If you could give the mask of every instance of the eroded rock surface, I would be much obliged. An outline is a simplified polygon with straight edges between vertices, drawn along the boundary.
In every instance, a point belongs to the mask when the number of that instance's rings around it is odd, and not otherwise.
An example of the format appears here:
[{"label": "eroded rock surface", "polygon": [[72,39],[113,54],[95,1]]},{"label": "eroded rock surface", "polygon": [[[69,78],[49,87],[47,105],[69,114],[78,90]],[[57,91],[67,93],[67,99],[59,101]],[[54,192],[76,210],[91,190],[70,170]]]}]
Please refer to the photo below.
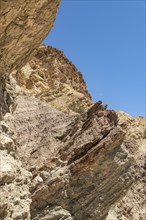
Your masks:
[{"label": "eroded rock surface", "polygon": [[21,0],[0,0],[0,119],[7,112],[10,104],[9,96],[5,88],[5,79],[8,78],[9,73],[14,69],[18,69],[26,64],[35,53],[38,47],[44,38],[45,38],[52,27],[59,7],[60,0],[31,0],[27,1]]},{"label": "eroded rock surface", "polygon": [[[73,65],[66,59],[62,53],[51,47],[41,46],[36,55],[20,72],[13,72],[7,85],[9,92],[14,98],[14,102],[10,109],[14,120],[4,120],[12,130],[12,137],[15,141],[17,156],[21,161],[23,168],[32,174],[30,188],[31,198],[30,213],[31,219],[75,219],[103,219],[107,214],[112,205],[116,203],[126,192],[131,185],[133,180],[133,173],[132,158],[123,150],[122,146],[125,134],[118,124],[118,118],[116,112],[107,110],[100,100],[95,104],[91,103],[91,98],[87,90],[81,75]],[[71,100],[75,100],[74,102],[75,108],[72,109]],[[52,95],[50,100],[48,93]],[[65,91],[61,91],[63,86]],[[82,89],[79,89],[80,84]]]},{"label": "eroded rock surface", "polygon": [[[81,75],[77,70],[64,56],[61,52],[51,47],[47,47],[43,45],[38,50],[36,56],[19,71],[12,72],[7,83],[7,87],[10,97],[13,97],[13,102],[10,107],[11,114],[7,114],[4,118],[2,127],[8,139],[4,142],[15,141],[15,146],[14,155],[4,155],[14,157],[15,162],[19,164],[18,159],[23,164],[18,166],[29,174],[29,178],[25,173],[24,178],[28,179],[26,196],[28,200],[25,210],[21,204],[22,210],[13,203],[13,196],[10,201],[10,205],[8,208],[3,201],[1,208],[3,210],[1,215],[3,219],[17,215],[21,219],[23,215],[27,219],[37,220],[52,219],[94,219],[102,220],[106,218],[110,219],[119,218],[116,211],[120,203],[120,212],[122,216],[125,208],[122,201],[126,201],[129,204],[132,198],[134,208],[135,200],[127,192],[133,182],[136,170],[139,179],[142,173],[132,158],[132,155],[138,155],[136,151],[141,145],[141,135],[144,134],[143,127],[133,132],[128,127],[129,120],[134,123],[133,119],[123,118],[122,114],[111,110],[106,110],[107,106],[102,105],[101,101],[94,104],[92,102]],[[15,196],[16,189],[21,194],[22,190],[17,188],[17,176],[10,172],[8,178],[3,175],[3,182],[8,181],[8,185]],[[1,144],[1,149],[4,153],[7,145]],[[143,203],[144,192],[141,190],[141,199],[141,203]],[[135,128],[141,126],[140,122],[135,122]],[[74,100],[74,104],[76,108],[72,108],[71,100]],[[8,211],[10,206],[13,207],[13,213]],[[116,208],[111,208],[119,201],[120,201]],[[22,188],[26,185],[23,182],[20,184]],[[82,90],[77,89],[80,84],[82,86]],[[126,193],[126,197],[122,200],[120,200]],[[139,202],[138,208],[142,207]],[[64,87],[64,92],[60,88]],[[14,162],[11,158],[13,167]],[[140,182],[140,188],[143,186]],[[132,219],[136,218],[132,215]],[[137,189],[137,182],[135,186]],[[20,212],[17,213],[18,208]]]},{"label": "eroded rock surface", "polygon": [[[93,103],[82,76],[71,62],[64,56],[63,52],[51,47],[41,46],[37,48],[52,26],[59,6],[59,0],[6,1],[2,0],[0,4],[1,9],[0,44],[1,55],[0,68],[0,188],[0,220],[57,220],[61,219],[72,220],[102,220],[106,217],[110,220],[118,219],[127,220],[133,220],[144,219],[144,190],[144,173],[145,169],[143,151],[145,135],[143,119],[135,119],[109,109],[100,102]],[[36,55],[30,60],[34,51]],[[117,207],[120,214],[117,215]]]},{"label": "eroded rock surface", "polygon": [[0,0],[0,16],[1,20],[0,25],[0,75],[4,73],[9,73],[13,69],[17,69],[23,66],[28,61],[40,44],[44,38],[45,38],[52,27],[59,7],[60,0],[40,0],[42,1],[34,0],[25,1],[23,0]]},{"label": "eroded rock surface", "polygon": [[9,121],[11,117],[11,115],[7,114],[4,119],[0,124],[0,219],[2,220],[7,219],[5,220],[20,219],[29,220],[30,218],[30,210],[31,198],[29,189],[30,187],[31,173],[22,167],[22,165],[18,157],[16,157],[16,148],[14,142],[10,136],[12,135],[10,135],[12,131],[10,130],[8,124],[4,121]]},{"label": "eroded rock surface", "polygon": [[60,51],[54,48],[49,46],[41,45],[33,59],[19,71],[16,71],[11,74],[12,81],[16,80],[15,84],[20,87],[18,93],[22,93],[28,96],[32,96],[33,95],[37,98],[51,104],[55,108],[64,112],[73,113],[82,113],[87,107],[92,105],[91,97],[87,90],[86,85],[83,78],[81,74],[77,69],[65,56],[62,51]]},{"label": "eroded rock surface", "polygon": [[31,213],[32,219],[41,219],[41,216],[49,215],[49,213],[55,212],[56,208],[58,207],[69,212],[73,219],[97,219],[102,219],[108,212],[110,206],[118,200],[126,191],[132,183],[132,179],[131,160],[121,147],[124,136],[122,129],[116,125],[117,121],[117,117],[114,111],[107,111],[105,107],[99,102],[83,115],[70,116],[53,108],[46,103],[35,98],[19,97],[17,101],[17,106],[13,114],[15,122],[15,133],[14,137],[17,145],[17,154],[22,162],[24,168],[30,171],[33,176],[31,182],[30,190],[32,199],[31,208]]},{"label": "eroded rock surface", "polygon": [[145,191],[146,177],[146,119],[143,117],[132,117],[127,114],[123,112],[118,112],[119,124],[126,132],[125,139],[124,137],[124,142],[125,150],[126,150],[128,154],[133,156],[135,161],[135,172],[136,174],[134,183],[126,195],[116,206],[112,208],[107,219],[108,220],[140,220],[144,220],[146,216],[146,208],[145,210],[146,204],[145,197],[146,189]]}]

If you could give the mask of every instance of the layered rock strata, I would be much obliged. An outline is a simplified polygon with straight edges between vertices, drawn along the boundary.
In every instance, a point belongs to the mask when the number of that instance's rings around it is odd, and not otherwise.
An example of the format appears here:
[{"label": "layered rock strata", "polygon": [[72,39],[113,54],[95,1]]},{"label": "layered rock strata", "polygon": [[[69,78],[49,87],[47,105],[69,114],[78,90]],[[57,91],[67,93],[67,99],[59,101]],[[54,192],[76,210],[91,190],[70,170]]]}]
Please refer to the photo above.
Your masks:
[{"label": "layered rock strata", "polygon": [[[56,219],[79,220],[98,220],[119,218],[135,220],[144,216],[139,212],[135,217],[134,212],[143,206],[143,193],[141,189],[144,183],[144,173],[145,165],[141,165],[143,158],[142,144],[145,137],[142,126],[142,132],[135,130],[133,137],[132,123],[136,128],[141,123],[132,121],[129,125],[129,119],[112,110],[108,110],[100,101],[94,104],[91,99],[82,76],[61,51],[51,47],[41,46],[37,48],[52,26],[59,6],[59,0],[6,1],[2,0],[0,4],[1,9],[0,44],[1,55],[0,68],[0,187],[0,220],[52,220]],[[133,203],[134,210],[125,212],[125,203],[129,211],[129,201]],[[121,216],[117,216],[116,208],[120,209]],[[139,198],[139,203],[135,204],[137,198]],[[132,154],[137,162],[133,161]],[[131,186],[134,180],[136,185]],[[125,194],[125,199],[120,201]],[[32,58],[33,53],[37,54]],[[130,186],[134,187],[129,190]],[[118,202],[117,206],[113,208]]]},{"label": "layered rock strata", "polygon": [[[15,141],[17,157],[21,160],[23,169],[32,174],[31,183],[29,187],[31,195],[30,215],[32,219],[59,219],[63,218],[68,219],[103,219],[108,213],[110,207],[118,201],[126,192],[132,183],[133,179],[133,175],[132,160],[123,149],[122,146],[125,134],[118,124],[118,118],[116,112],[107,110],[100,100],[97,104],[92,104],[90,95],[87,90],[82,77],[75,67],[66,59],[62,53],[51,47],[41,46],[36,55],[22,70],[13,72],[7,85],[9,92],[14,98],[15,102],[11,106],[11,113],[13,120],[8,120],[5,115],[5,122],[12,131],[12,137]],[[76,108],[72,109],[71,101],[75,100],[74,104]],[[82,85],[82,91],[78,89],[79,85]],[[60,90],[64,86],[65,94]],[[58,101],[58,105],[54,104],[53,100]],[[50,100],[48,93],[52,95]],[[83,97],[85,101],[82,103]]]},{"label": "layered rock strata", "polygon": [[110,207],[126,193],[132,182],[131,160],[121,147],[124,138],[124,134],[120,127],[117,127],[117,118],[115,112],[107,111],[100,102],[87,111],[83,116],[70,116],[54,109],[44,102],[40,101],[35,98],[19,97],[17,106],[13,115],[15,122],[15,134],[13,137],[15,140],[17,148],[17,154],[21,161],[25,169],[32,173],[32,176],[30,189],[32,202],[31,203],[31,219],[41,219],[50,218],[50,213],[55,212],[56,208],[60,207],[60,209],[65,211],[70,215],[70,219],[102,219],[107,214]]},{"label": "layered rock strata", "polygon": [[124,143],[125,149],[128,154],[133,156],[135,161],[135,179],[134,183],[126,195],[116,206],[112,208],[108,215],[107,220],[124,220],[144,220],[146,216],[146,208],[145,210],[146,204],[145,195],[146,191],[145,187],[146,181],[146,119],[143,117],[132,117],[127,114],[123,112],[117,112],[119,120],[119,125],[125,130],[126,134],[124,139]]}]

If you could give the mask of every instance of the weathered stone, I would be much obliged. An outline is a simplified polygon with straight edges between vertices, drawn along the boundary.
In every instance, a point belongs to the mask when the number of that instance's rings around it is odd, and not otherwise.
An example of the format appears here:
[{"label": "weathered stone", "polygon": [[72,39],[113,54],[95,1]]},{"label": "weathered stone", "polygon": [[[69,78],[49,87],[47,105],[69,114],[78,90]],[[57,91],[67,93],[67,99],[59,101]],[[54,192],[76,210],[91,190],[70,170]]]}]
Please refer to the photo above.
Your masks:
[{"label": "weathered stone", "polygon": [[[144,174],[145,170],[144,157],[144,141],[146,133],[144,129],[143,119],[128,117],[112,110],[107,110],[107,106],[102,105],[102,101],[93,104],[82,76],[71,62],[67,60],[63,53],[54,48],[42,45],[38,50],[39,44],[49,31],[53,24],[60,1],[56,0],[7,1],[1,0],[0,4],[1,8],[0,15],[2,19],[0,30],[0,48],[1,52],[0,71],[0,157],[0,193],[1,197],[0,206],[0,220],[57,220],[61,219],[72,220],[106,220],[122,219],[131,220],[144,219],[144,185],[145,179]],[[133,181],[135,181],[132,188],[128,191]],[[30,59],[36,51],[36,55]],[[136,161],[132,159],[133,154]]]},{"label": "weathered stone", "polygon": [[[21,162],[17,160],[4,149],[3,149],[1,150],[0,151],[0,197],[1,195],[0,204],[0,219],[4,220],[19,219],[29,220],[30,218],[30,205],[31,201],[30,196],[29,187],[31,175],[32,174],[27,171],[21,166]],[[4,138],[4,133],[2,139],[0,139],[0,145],[2,141],[3,147],[5,142],[7,147],[8,143],[12,143],[13,142],[9,137],[9,142],[7,137]]]},{"label": "weathered stone", "polygon": [[[41,215],[45,220],[45,213],[39,211],[51,209],[53,211],[46,213],[46,218],[51,219],[52,212],[55,213],[55,207],[58,206],[69,212],[73,219],[96,219],[97,215],[99,220],[105,216],[113,203],[114,203],[126,193],[132,182],[131,160],[121,147],[124,138],[124,134],[121,128],[117,126],[117,117],[115,111],[108,111],[100,102],[84,113],[76,115],[70,115],[59,111],[55,109],[48,103],[34,97],[28,97],[22,94],[16,100],[16,108],[13,114],[15,126],[15,139],[17,147],[17,154],[22,162],[24,168],[32,172],[33,177],[30,191],[32,196],[31,211],[32,219],[41,219]],[[98,116],[98,111],[103,112],[102,116]],[[45,171],[45,179],[41,174]]]},{"label": "weathered stone", "polygon": [[[18,201],[14,202],[14,210],[13,219],[17,218],[32,219],[59,219],[59,218],[80,220],[87,219],[96,219],[100,220],[105,219],[112,206],[124,196],[131,185],[132,184],[136,169],[131,156],[134,154],[127,152],[127,148],[132,149],[137,146],[135,140],[139,141],[140,135],[133,135],[132,131],[128,140],[124,130],[128,132],[127,123],[119,121],[119,114],[112,110],[106,110],[107,106],[102,105],[101,100],[93,105],[84,84],[82,91],[78,91],[78,87],[82,81],[81,76],[77,86],[73,85],[74,74],[79,74],[76,69],[70,67],[73,75],[69,80],[64,81],[63,85],[73,92],[70,96],[78,98],[77,93],[81,93],[87,101],[79,105],[75,102],[76,108],[76,112],[65,101],[65,95],[61,93],[60,89],[56,81],[60,82],[64,74],[65,68],[62,75],[59,67],[61,62],[67,62],[66,68],[71,65],[68,61],[63,59],[64,55],[58,56],[61,52],[49,47],[41,46],[36,56],[19,72],[13,72],[7,85],[11,90],[11,96],[15,97],[15,102],[10,106],[11,114],[6,114],[3,121],[3,128],[15,141],[15,155],[22,163],[23,169],[29,171],[32,175],[31,184],[28,184],[31,195],[32,202],[27,203],[27,211],[24,209],[18,211],[17,206]],[[60,96],[52,95],[52,99],[56,100],[57,105],[51,100],[41,98],[46,92],[48,87],[50,92],[58,91],[62,97],[61,107],[59,102]],[[13,175],[13,178],[9,180],[9,187],[11,188],[13,181],[17,182],[23,187],[24,184],[18,176]],[[52,79],[51,83],[53,87],[46,81],[44,75],[47,72],[48,79],[52,73],[57,76]],[[2,215],[9,216],[8,208],[3,202]],[[47,56],[52,57],[55,52],[56,61],[54,65],[54,57],[47,62]],[[42,82],[46,86],[45,90],[40,85],[37,87],[37,82]],[[57,66],[58,72],[54,68],[51,72],[51,65]],[[113,208],[112,210],[107,218],[113,217]],[[3,150],[9,148],[1,144]],[[32,85],[28,84],[30,77]],[[68,71],[65,76],[67,79]],[[4,177],[3,182],[7,181]],[[113,220],[116,216],[114,213]],[[82,112],[80,110],[82,104]],[[143,134],[143,129],[140,133]],[[23,218],[21,213],[24,213]]]},{"label": "weathered stone", "polygon": [[135,169],[134,167],[135,173],[135,179],[134,183],[129,190],[124,198],[115,206],[111,209],[108,216],[106,220],[118,220],[122,219],[127,220],[135,220],[139,219],[144,220],[146,212],[145,207],[145,188],[146,168],[145,164],[146,140],[146,119],[143,117],[132,117],[127,114],[123,112],[117,112],[118,117],[119,121],[119,125],[125,130],[126,134],[123,142],[126,150],[128,154],[133,156],[135,161]]},{"label": "weathered stone", "polygon": [[[0,75],[0,120],[2,119],[3,115],[7,112],[9,112],[9,107],[12,102],[11,101],[10,95],[8,93],[6,89],[6,83],[5,78],[7,77],[3,76]],[[1,65],[0,68],[1,70]]]},{"label": "weathered stone", "polygon": [[5,80],[8,80],[8,76],[11,71],[15,69],[19,70],[18,69],[27,63],[34,54],[36,50],[44,38],[45,38],[52,27],[59,7],[60,0],[31,0],[27,1],[21,0],[0,0],[0,120],[4,114],[9,111],[9,107],[11,103],[10,97],[5,87]]},{"label": "weathered stone", "polygon": [[0,16],[1,20],[0,27],[0,75],[2,74],[9,73],[13,69],[17,69],[23,66],[28,61],[40,44],[44,38],[45,38],[52,27],[59,7],[60,0],[31,0],[27,1],[19,0],[10,0],[8,1],[4,0],[0,0]]},{"label": "weathered stone", "polygon": [[16,80],[15,84],[19,87],[19,94],[21,90],[22,94],[30,95],[34,95],[41,100],[45,101],[49,103],[57,109],[65,112],[72,113],[82,113],[87,107],[92,105],[91,97],[87,90],[86,85],[83,78],[81,74],[77,69],[65,56],[62,51],[60,51],[54,48],[49,46],[41,45],[33,59],[19,71],[16,71],[11,74],[11,78],[13,81]]}]

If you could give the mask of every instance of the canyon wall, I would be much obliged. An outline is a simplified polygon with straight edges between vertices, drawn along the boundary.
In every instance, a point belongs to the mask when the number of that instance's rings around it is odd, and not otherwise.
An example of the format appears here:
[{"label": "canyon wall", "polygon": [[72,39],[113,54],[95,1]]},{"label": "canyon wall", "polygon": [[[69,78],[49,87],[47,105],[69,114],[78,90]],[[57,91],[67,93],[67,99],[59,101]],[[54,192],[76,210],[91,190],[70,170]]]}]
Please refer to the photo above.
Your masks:
[{"label": "canyon wall", "polygon": [[123,113],[107,109],[107,105],[103,105],[101,101],[93,103],[81,73],[77,69],[65,56],[63,52],[50,46],[39,45],[52,27],[60,1],[56,0],[7,1],[1,0],[0,5],[1,28],[0,37],[0,48],[1,52],[0,71],[0,178],[0,220],[55,220],[60,219],[73,220],[106,220],[131,220],[144,219],[144,185],[145,179],[144,174],[145,170],[144,159],[145,131],[145,119],[140,117],[134,118]]},{"label": "canyon wall", "polygon": [[119,125],[123,128],[126,133],[124,140],[125,149],[129,155],[133,156],[134,158],[135,163],[134,167],[135,171],[135,179],[133,185],[121,201],[114,207],[113,207],[109,213],[107,220],[121,220],[119,219],[126,220],[144,220],[146,216],[146,208],[145,210],[146,204],[145,197],[146,189],[145,191],[146,177],[146,123],[146,118],[142,117],[132,117],[129,115],[123,112],[117,112],[119,120]]},{"label": "canyon wall", "polygon": [[30,1],[24,0],[0,0],[0,119],[8,110],[9,106],[11,102],[11,98],[6,91],[5,86],[5,80],[8,76],[11,71],[15,69],[19,70],[18,69],[27,63],[34,54],[35,54],[36,50],[42,41],[47,35],[53,26],[60,2],[60,0],[28,0]]},{"label": "canyon wall", "polygon": [[18,69],[18,68],[23,66],[31,58],[42,41],[46,37],[48,33],[51,29],[54,23],[55,18],[59,7],[60,0],[40,0],[42,1],[34,0],[25,1],[23,0],[0,0],[0,16],[1,20],[0,27],[0,67],[1,67],[0,71],[0,75],[4,73],[8,73],[14,69]]}]

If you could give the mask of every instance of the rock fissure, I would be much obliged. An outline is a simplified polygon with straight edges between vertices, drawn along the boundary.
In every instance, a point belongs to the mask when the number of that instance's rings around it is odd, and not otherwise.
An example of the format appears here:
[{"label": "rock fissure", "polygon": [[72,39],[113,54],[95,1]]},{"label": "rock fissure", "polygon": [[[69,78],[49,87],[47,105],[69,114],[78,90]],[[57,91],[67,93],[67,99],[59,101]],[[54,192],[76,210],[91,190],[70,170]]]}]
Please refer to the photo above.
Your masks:
[{"label": "rock fissure", "polygon": [[[76,156],[74,156],[68,161],[68,165],[72,163],[74,163],[78,160],[79,160],[88,154],[89,151],[92,150],[96,149],[96,152],[100,150],[100,148],[97,149],[97,145],[105,138],[109,135],[110,131],[109,130],[105,136],[104,136],[99,140],[95,140],[95,142],[90,144],[90,145],[88,144],[82,147],[84,148],[80,150],[83,150],[79,153],[76,153],[75,151],[74,155]],[[103,147],[102,145],[101,149]]]}]

